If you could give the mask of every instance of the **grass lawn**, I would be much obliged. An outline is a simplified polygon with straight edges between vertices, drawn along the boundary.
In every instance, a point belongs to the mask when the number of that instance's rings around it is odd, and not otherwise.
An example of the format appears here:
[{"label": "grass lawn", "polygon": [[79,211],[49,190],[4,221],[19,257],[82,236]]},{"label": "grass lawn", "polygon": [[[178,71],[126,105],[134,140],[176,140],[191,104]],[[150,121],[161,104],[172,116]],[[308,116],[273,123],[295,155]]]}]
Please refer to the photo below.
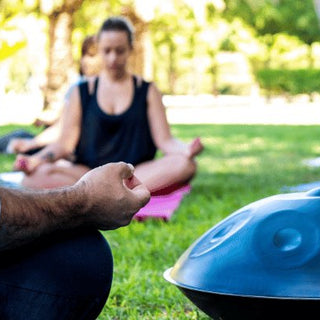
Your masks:
[{"label": "grass lawn", "polygon": [[[150,220],[143,222],[134,221],[127,227],[103,233],[110,243],[114,257],[114,281],[108,301],[98,320],[117,319],[135,320],[148,319],[210,319],[200,311],[174,286],[163,279],[163,272],[174,264],[180,255],[202,234],[222,219],[243,206],[259,199],[279,193],[282,186],[309,182],[320,180],[320,169],[303,166],[301,160],[320,156],[319,126],[266,126],[216,125],[173,125],[173,133],[186,142],[195,136],[201,136],[206,149],[199,157],[198,173],[192,183],[194,189],[184,200],[169,222]],[[1,171],[11,170],[13,157],[1,155],[0,159]],[[0,127],[0,134],[10,131],[13,127]]]}]

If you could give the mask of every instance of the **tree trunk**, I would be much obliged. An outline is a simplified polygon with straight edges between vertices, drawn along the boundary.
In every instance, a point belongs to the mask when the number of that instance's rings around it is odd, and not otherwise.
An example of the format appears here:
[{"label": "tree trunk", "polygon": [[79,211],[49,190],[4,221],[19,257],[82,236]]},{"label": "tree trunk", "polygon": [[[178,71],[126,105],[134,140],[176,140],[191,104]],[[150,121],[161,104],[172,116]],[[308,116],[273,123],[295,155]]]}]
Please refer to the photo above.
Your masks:
[{"label": "tree trunk", "polygon": [[176,48],[175,44],[171,41],[169,44],[169,55],[168,64],[169,64],[168,69],[168,73],[169,93],[171,94],[175,94],[176,90],[176,82],[177,78],[176,65],[175,57],[176,53]]},{"label": "tree trunk", "polygon": [[139,17],[131,6],[126,6],[121,9],[121,14],[129,19],[134,26],[135,32],[134,49],[129,61],[129,67],[132,72],[140,75],[145,76],[144,71],[145,73],[145,50],[146,46],[145,42],[148,38],[147,36],[148,24]]},{"label": "tree trunk", "polygon": [[70,74],[68,74],[72,68],[73,62],[71,42],[72,24],[72,16],[69,12],[57,13],[59,14],[54,13],[49,16],[49,55],[48,60],[47,83],[45,90],[45,102],[44,109],[52,109],[56,110],[60,108],[63,101],[63,97],[66,91],[69,81]]},{"label": "tree trunk", "polygon": [[59,116],[63,104],[64,96],[71,81],[75,74],[74,66],[74,62],[72,54],[72,47],[73,13],[79,8],[84,0],[65,0],[61,1],[41,2],[41,11],[47,15],[49,21],[48,36],[49,47],[48,58],[47,81],[44,91],[44,110],[52,112],[54,117],[54,115]]},{"label": "tree trunk", "polygon": [[[308,64],[310,69],[313,69],[314,67],[314,60],[313,51],[313,47],[312,43],[308,45]],[[309,94],[309,102],[313,102],[314,101],[314,97],[312,92],[310,93]]]}]

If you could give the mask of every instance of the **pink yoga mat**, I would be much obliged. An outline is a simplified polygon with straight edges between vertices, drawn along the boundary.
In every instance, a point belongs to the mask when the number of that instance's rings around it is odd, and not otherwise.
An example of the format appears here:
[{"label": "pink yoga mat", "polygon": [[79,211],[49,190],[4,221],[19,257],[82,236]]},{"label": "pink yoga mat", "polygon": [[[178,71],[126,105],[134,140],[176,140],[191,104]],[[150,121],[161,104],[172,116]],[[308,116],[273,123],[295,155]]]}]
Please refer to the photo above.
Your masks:
[{"label": "pink yoga mat", "polygon": [[148,218],[159,218],[168,221],[171,217],[180,204],[184,196],[189,193],[191,189],[191,185],[188,184],[181,187],[170,192],[164,194],[156,195],[152,195],[150,200],[147,205],[138,211],[134,217],[137,221],[142,221]]}]

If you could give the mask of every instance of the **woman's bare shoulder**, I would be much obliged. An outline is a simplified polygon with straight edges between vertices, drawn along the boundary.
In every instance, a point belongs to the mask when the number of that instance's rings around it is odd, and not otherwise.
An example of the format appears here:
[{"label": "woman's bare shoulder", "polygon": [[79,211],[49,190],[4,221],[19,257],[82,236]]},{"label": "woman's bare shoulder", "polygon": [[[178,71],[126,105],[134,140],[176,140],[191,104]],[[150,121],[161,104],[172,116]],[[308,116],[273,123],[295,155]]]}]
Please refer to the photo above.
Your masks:
[{"label": "woman's bare shoulder", "polygon": [[149,84],[148,94],[148,98],[151,99],[160,99],[158,98],[162,99],[162,94],[160,90],[155,83],[151,81]]}]

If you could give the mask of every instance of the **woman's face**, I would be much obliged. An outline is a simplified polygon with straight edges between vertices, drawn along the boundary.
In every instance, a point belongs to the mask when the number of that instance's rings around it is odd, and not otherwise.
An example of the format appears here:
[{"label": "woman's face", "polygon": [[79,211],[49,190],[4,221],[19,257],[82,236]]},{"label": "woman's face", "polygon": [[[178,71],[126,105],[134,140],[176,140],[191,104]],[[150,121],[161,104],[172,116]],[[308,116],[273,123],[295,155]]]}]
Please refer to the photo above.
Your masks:
[{"label": "woman's face", "polygon": [[126,65],[131,52],[131,46],[130,46],[127,33],[124,31],[104,31],[100,33],[98,45],[100,54],[102,58],[103,66],[107,71],[115,75],[123,73],[126,69]]}]

